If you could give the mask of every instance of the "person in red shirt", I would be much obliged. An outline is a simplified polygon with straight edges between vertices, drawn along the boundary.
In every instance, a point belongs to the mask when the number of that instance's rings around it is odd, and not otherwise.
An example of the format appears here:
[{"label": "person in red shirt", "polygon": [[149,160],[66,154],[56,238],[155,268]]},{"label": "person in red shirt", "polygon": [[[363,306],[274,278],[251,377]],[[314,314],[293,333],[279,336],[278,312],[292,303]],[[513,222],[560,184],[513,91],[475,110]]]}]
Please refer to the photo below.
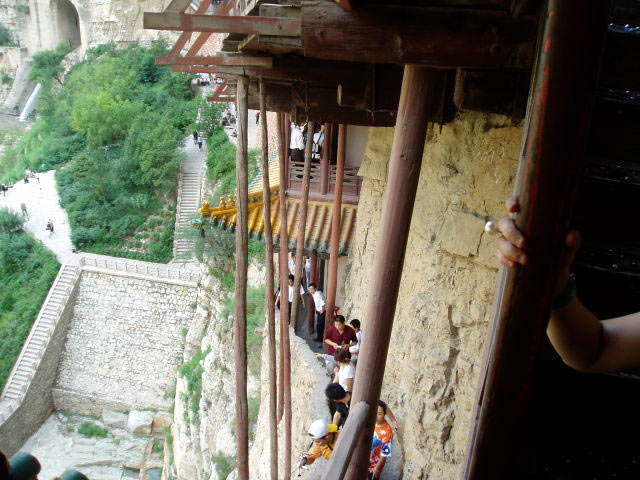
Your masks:
[{"label": "person in red shirt", "polygon": [[357,344],[357,339],[355,331],[351,327],[346,325],[344,316],[340,315],[337,315],[334,321],[334,325],[328,328],[323,341],[328,345],[328,354],[332,355],[337,348],[349,348],[349,347]]}]

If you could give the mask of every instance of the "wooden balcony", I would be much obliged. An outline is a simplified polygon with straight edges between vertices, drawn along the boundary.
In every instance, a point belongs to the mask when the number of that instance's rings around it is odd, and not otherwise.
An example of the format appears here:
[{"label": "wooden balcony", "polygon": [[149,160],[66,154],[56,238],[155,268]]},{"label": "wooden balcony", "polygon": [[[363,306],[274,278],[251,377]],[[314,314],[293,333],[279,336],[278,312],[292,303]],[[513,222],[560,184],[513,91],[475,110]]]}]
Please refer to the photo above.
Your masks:
[{"label": "wooden balcony", "polygon": [[[315,162],[311,164],[310,179],[310,194],[314,199],[330,201],[333,197],[335,191],[336,173],[336,166]],[[343,193],[343,201],[350,203],[358,203],[362,180],[357,174],[360,167],[344,166]],[[300,193],[302,189],[304,166],[304,162],[300,162],[290,161],[288,165],[288,173],[287,194],[296,197],[296,193]]]}]

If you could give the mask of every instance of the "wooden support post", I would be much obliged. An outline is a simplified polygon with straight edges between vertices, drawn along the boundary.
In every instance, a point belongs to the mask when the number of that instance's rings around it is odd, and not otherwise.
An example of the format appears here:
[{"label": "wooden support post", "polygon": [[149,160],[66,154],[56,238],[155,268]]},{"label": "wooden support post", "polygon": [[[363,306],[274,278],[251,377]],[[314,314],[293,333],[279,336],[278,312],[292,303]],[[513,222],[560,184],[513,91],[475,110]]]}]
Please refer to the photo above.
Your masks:
[{"label": "wooden support post", "polygon": [[[434,97],[437,72],[423,67],[405,66],[397,119],[390,159],[388,179],[384,198],[379,232],[370,287],[366,304],[364,336],[358,362],[358,374],[355,380],[352,404],[364,401],[371,405],[378,404],[385,368],[410,225],[419,178],[426,135],[429,109]],[[376,408],[372,408],[363,431],[359,438],[346,478],[350,480],[360,480],[367,477]]]},{"label": "wooden support post", "polygon": [[588,9],[578,0],[550,0],[548,4],[531,105],[524,137],[524,144],[515,192],[522,208],[515,222],[527,239],[530,259],[527,265],[508,270],[501,268],[485,363],[478,390],[477,409],[474,414],[466,465],[460,477],[465,480],[477,480],[489,478],[513,478],[516,473],[512,469],[513,453],[533,385],[539,347],[547,327],[559,263],[570,222],[588,130],[589,117],[606,29],[609,2],[605,0],[592,1]]},{"label": "wooden support post", "polygon": [[[315,313],[315,304],[312,295],[308,295],[309,300],[308,325],[308,335],[315,335],[314,327]],[[317,251],[314,249],[311,253],[310,264],[311,262],[310,279],[310,283],[317,283]]]},{"label": "wooden support post", "polygon": [[271,219],[271,198],[269,176],[269,161],[267,115],[262,80],[261,83],[261,108],[260,112],[263,119],[261,123],[263,188],[264,234],[266,251],[265,260],[266,277],[265,296],[265,308],[267,312],[268,334],[269,390],[270,452],[270,466],[271,480],[278,480],[278,456],[276,376],[276,349],[274,287],[273,238]]},{"label": "wooden support post", "polygon": [[305,149],[305,158],[303,174],[302,201],[299,216],[296,250],[296,256],[292,306],[291,321],[295,332],[297,329],[297,317],[300,298],[299,294],[304,267],[302,262],[304,254],[304,244],[308,206],[310,179],[311,160],[312,154],[314,121],[308,122],[307,139]]},{"label": "wooden support post", "polygon": [[320,187],[322,195],[327,195],[329,188],[329,181],[330,163],[332,139],[332,124],[326,122],[324,125],[325,132],[324,133],[324,139],[322,149],[321,160]]},{"label": "wooden support post", "polygon": [[247,333],[246,314],[246,300],[248,257],[248,171],[247,148],[247,130],[248,114],[247,107],[248,77],[239,77],[237,89],[238,133],[238,141],[236,161],[237,205],[236,238],[235,304],[234,340],[235,346],[236,411],[237,457],[238,479],[243,480],[249,480],[248,445],[247,367],[246,337]]},{"label": "wooden support post", "polygon": [[[281,129],[280,134],[279,162],[280,166],[280,184],[279,195],[281,224],[280,231],[280,250],[279,254],[281,294],[280,309],[281,341],[282,346],[281,355],[283,359],[282,368],[285,432],[285,445],[284,474],[285,480],[289,480],[291,476],[292,427],[291,396],[291,367],[289,326],[288,283],[288,242],[286,197],[284,188],[286,177],[286,162],[284,154],[285,150],[282,140],[285,132]],[[282,121],[282,128],[289,128]],[[281,121],[283,117],[279,112],[278,116]]]},{"label": "wooden support post", "polygon": [[[287,245],[288,241],[286,207],[286,195],[284,195],[285,189],[280,182],[279,191],[279,207],[281,216],[280,229],[280,245],[278,261],[279,267],[280,301],[280,344],[279,367],[278,396],[278,422],[281,422],[284,412],[284,379],[285,361],[284,344],[283,340],[284,336],[284,325],[288,325],[288,301],[286,301],[285,291],[287,287],[288,265]],[[278,125],[278,139],[279,173],[281,183],[283,178],[282,169],[282,164],[287,162],[283,159],[285,148],[284,150],[285,137],[284,131],[285,127],[285,116],[281,113],[277,113]]]},{"label": "wooden support post", "polygon": [[323,339],[329,326],[333,324],[335,301],[337,289],[337,281],[339,250],[339,244],[341,220],[342,198],[342,193],[346,147],[346,125],[339,123],[338,132],[338,143],[336,173],[336,179],[332,212],[332,217],[330,248],[329,271],[329,278],[326,307],[325,324]]},{"label": "wooden support post", "polygon": [[352,407],[347,420],[334,448],[334,452],[322,476],[322,480],[333,480],[343,478],[346,471],[355,448],[357,440],[365,426],[366,422],[371,410],[377,410],[377,408],[372,409],[370,405],[364,402],[360,402]]}]

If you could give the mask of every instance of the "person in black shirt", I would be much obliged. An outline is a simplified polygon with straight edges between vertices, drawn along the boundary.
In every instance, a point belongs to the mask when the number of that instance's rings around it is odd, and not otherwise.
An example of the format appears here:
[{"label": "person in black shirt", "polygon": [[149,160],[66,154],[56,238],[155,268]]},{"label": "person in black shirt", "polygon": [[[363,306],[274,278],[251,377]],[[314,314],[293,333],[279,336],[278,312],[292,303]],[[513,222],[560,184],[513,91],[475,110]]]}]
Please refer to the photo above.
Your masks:
[{"label": "person in black shirt", "polygon": [[351,393],[345,391],[341,385],[337,383],[329,383],[325,389],[325,394],[328,398],[330,411],[333,417],[332,423],[338,426],[338,428],[342,428],[348,416],[349,412],[351,397]]}]

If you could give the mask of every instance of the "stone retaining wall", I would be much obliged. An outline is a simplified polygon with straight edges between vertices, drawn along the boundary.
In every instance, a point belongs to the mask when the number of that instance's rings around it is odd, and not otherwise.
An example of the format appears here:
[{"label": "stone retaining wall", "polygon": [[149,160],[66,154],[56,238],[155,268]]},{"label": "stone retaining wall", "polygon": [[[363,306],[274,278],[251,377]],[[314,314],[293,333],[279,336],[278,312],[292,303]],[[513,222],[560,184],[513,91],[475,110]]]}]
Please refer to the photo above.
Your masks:
[{"label": "stone retaining wall", "polygon": [[77,296],[65,347],[61,359],[54,391],[55,408],[81,414],[99,415],[103,408],[122,409],[149,408],[168,409],[173,401],[165,396],[173,389],[176,368],[180,364],[184,343],[183,330],[188,328],[194,313],[193,305],[196,298],[196,287],[165,282],[109,274],[96,271],[84,271],[79,283]]},{"label": "stone retaining wall", "polygon": [[20,405],[0,426],[0,450],[9,456],[13,455],[23,444],[40,426],[53,411],[54,405],[51,389],[56,377],[59,359],[63,349],[67,332],[73,316],[73,306],[77,293],[78,287],[76,283],[58,321],[28,390]]}]

